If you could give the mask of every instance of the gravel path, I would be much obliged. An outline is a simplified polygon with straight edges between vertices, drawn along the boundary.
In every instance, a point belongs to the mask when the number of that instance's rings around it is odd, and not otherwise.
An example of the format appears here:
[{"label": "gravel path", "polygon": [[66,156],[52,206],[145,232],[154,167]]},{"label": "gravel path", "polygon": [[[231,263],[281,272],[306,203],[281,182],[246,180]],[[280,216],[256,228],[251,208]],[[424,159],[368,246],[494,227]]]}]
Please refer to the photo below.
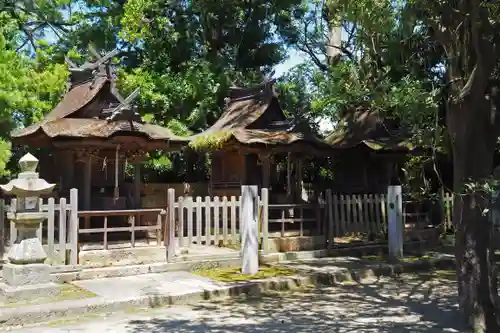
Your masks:
[{"label": "gravel path", "polygon": [[282,333],[289,332],[312,333],[320,332],[357,333],[463,332],[459,326],[460,321],[456,308],[456,284],[444,271],[435,275],[404,275],[397,279],[384,278],[367,280],[360,284],[350,283],[339,286],[319,289],[306,289],[292,292],[270,293],[262,297],[245,297],[201,303],[194,306],[184,307],[177,306],[168,308],[157,309],[65,320],[35,327],[27,327],[12,331],[16,333],[78,333],[109,333],[113,332],[128,333],[199,333],[203,332],[224,333],[234,332],[249,333]]}]

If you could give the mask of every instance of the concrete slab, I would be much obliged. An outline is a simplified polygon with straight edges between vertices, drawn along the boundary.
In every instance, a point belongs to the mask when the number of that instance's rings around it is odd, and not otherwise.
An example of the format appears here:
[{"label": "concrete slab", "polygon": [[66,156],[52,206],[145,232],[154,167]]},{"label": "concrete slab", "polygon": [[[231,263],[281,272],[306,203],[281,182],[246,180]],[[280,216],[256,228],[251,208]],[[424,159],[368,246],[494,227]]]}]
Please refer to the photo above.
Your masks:
[{"label": "concrete slab", "polygon": [[185,293],[216,289],[220,287],[220,283],[215,281],[186,272],[169,272],[165,273],[160,273],[121,277],[107,278],[77,281],[73,282],[76,286],[90,291],[108,300],[126,300],[146,296],[163,295],[167,295],[180,292]]}]

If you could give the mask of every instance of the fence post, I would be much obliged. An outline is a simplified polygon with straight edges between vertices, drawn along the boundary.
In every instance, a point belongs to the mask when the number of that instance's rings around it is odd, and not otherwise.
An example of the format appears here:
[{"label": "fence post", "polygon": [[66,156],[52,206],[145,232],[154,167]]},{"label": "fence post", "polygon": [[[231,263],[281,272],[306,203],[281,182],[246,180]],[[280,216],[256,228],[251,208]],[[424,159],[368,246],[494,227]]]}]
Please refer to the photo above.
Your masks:
[{"label": "fence post", "polygon": [[74,188],[70,190],[70,209],[71,207],[70,216],[70,225],[69,223],[70,231],[70,264],[74,265],[78,264],[78,231],[79,227],[78,210],[78,190]]},{"label": "fence post", "polygon": [[175,231],[175,213],[174,209],[175,209],[174,205],[175,201],[175,191],[173,188],[169,188],[167,194],[167,218],[165,230],[165,235],[164,239],[166,251],[167,251],[166,256],[167,262],[171,262],[175,255],[175,239],[174,235]]},{"label": "fence post", "polygon": [[67,258],[66,252],[67,238],[67,217],[66,198],[60,198],[59,205],[59,254],[62,260],[64,265],[68,262],[66,260]]},{"label": "fence post", "polygon": [[0,199],[0,263],[3,263],[3,259],[5,251],[5,234],[4,236],[5,228],[5,201],[4,199]]},{"label": "fence post", "polygon": [[262,203],[261,210],[261,214],[260,214],[262,221],[261,225],[262,227],[262,248],[263,252],[268,252],[269,250],[269,218],[268,220],[269,215],[268,204],[269,204],[268,193],[268,189],[266,188],[262,188],[261,193],[261,199]]},{"label": "fence post", "polygon": [[[37,238],[38,238],[41,244],[43,244],[42,233],[43,235],[43,227],[44,221],[41,221],[36,231]],[[43,207],[43,199],[41,198],[38,199],[39,203],[39,211],[42,212],[43,210],[42,205]]]},{"label": "fence post", "polygon": [[400,259],[403,255],[403,236],[404,228],[403,224],[402,207],[402,186],[389,186],[387,194],[388,230],[388,237],[389,255],[394,259]]},{"label": "fence post", "polygon": [[330,250],[333,248],[334,238],[334,225],[332,201],[332,193],[331,189],[327,189],[326,192],[326,203],[328,222],[328,231],[327,235],[328,239],[328,250]]},{"label": "fence post", "polygon": [[[17,239],[17,229],[15,223],[12,221],[10,221],[10,244],[11,248],[12,246],[15,242]],[[9,210],[10,212],[15,213],[17,209],[17,199],[11,199]]]},{"label": "fence post", "polygon": [[54,247],[55,237],[55,200],[52,196],[48,199],[47,228],[47,239],[48,253],[48,257],[52,259],[54,258],[55,251]]}]

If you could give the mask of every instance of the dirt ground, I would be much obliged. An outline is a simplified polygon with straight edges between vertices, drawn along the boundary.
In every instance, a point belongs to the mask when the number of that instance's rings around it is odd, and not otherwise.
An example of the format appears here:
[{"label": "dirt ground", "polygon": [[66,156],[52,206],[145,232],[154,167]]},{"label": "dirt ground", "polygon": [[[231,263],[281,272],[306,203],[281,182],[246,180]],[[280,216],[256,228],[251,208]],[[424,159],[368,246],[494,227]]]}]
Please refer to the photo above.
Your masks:
[{"label": "dirt ground", "polygon": [[124,333],[199,333],[203,332],[280,333],[290,332],[311,333],[319,332],[362,333],[464,332],[457,310],[456,297],[456,284],[453,271],[438,271],[434,273],[403,275],[396,279],[384,278],[365,280],[361,283],[349,282],[338,286],[325,288],[307,288],[291,292],[275,292],[257,296],[246,296],[233,299],[203,302],[193,306],[177,306],[166,308],[153,309],[66,319],[33,327],[25,327],[14,330],[15,333],[71,333],[117,332]]}]

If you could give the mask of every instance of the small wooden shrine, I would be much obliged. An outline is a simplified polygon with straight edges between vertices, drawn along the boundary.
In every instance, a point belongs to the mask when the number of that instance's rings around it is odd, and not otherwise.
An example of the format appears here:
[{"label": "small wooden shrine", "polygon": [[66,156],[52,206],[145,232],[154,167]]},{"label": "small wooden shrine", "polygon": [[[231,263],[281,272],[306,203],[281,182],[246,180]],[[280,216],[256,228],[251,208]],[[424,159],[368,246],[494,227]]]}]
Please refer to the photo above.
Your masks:
[{"label": "small wooden shrine", "polygon": [[[138,89],[125,99],[117,90],[111,59],[119,53],[115,50],[102,57],[94,49],[89,48],[96,60],[78,66],[67,59],[70,73],[68,90],[56,108],[39,123],[13,132],[12,137],[14,143],[35,148],[45,148],[45,155],[40,156],[42,177],[57,184],[58,195],[67,197],[70,188],[79,188],[80,210],[99,210],[140,208],[141,183],[140,164],[147,152],[158,149],[166,151],[181,149],[188,141],[175,136],[167,128],[143,122],[136,108],[132,103],[139,93]],[[129,181],[126,176],[126,171],[133,169],[133,181]]]},{"label": "small wooden shrine", "polygon": [[277,93],[274,86],[275,80],[271,80],[257,86],[249,88],[231,88],[227,98],[224,112],[216,122],[207,130],[192,137],[190,145],[210,148],[212,155],[210,186],[211,195],[222,196],[239,195],[241,184],[251,184],[270,189],[270,201],[295,202],[300,199],[302,179],[302,163],[306,157],[322,154],[326,154],[331,150],[330,146],[319,139],[306,128],[300,128],[293,119],[288,118],[280,107]]},{"label": "small wooden shrine", "polygon": [[334,178],[334,190],[343,193],[385,193],[388,185],[400,183],[398,179],[401,175],[401,168],[410,153],[417,153],[421,150],[415,148],[409,141],[409,135],[403,130],[396,120],[384,119],[376,112],[367,109],[361,106],[348,108],[344,111],[336,131],[324,140],[333,147],[333,157],[335,164],[333,172]]}]

